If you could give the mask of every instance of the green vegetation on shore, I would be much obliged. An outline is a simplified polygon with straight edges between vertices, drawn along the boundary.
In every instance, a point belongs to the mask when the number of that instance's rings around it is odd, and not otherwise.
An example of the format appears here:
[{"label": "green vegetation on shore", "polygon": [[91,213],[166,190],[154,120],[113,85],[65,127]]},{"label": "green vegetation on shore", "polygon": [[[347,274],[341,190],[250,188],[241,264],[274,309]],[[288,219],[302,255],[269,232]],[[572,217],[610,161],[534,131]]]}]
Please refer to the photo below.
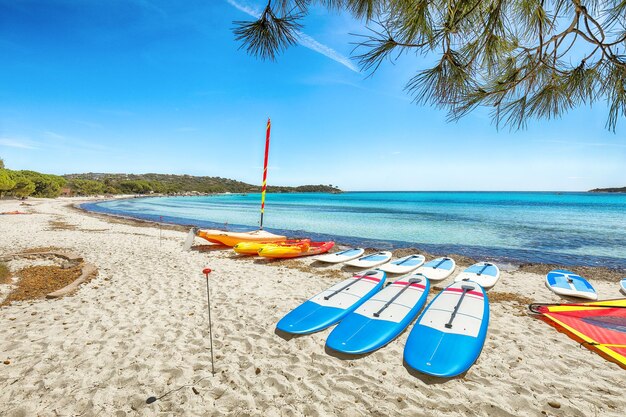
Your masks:
[{"label": "green vegetation on shore", "polygon": [[[202,194],[231,192],[232,193],[249,193],[260,192],[262,187],[238,181],[219,177],[199,177],[187,175],[147,174],[114,174],[96,173],[72,174],[61,176],[40,173],[32,171],[16,171],[5,169],[0,158],[0,197],[7,195],[20,198],[29,196],[54,198],[62,195],[77,195],[86,196],[90,195],[141,194]],[[275,193],[304,192],[326,192],[337,193],[342,191],[332,185],[304,185],[299,187],[268,186],[268,192]]]},{"label": "green vegetation on shore", "polygon": [[6,169],[0,169],[0,197],[7,195],[21,198],[29,196],[53,198],[59,196],[66,185],[66,180],[62,177],[54,175],[38,173],[39,172],[24,170],[18,171],[14,171]]},{"label": "green vegetation on shore", "polygon": [[626,187],[623,187],[619,188],[598,188],[590,190],[589,192],[600,192],[619,193],[626,193]]},{"label": "green vegetation on shore", "polygon": [[[70,174],[64,176],[70,188],[78,194],[88,195],[97,194],[148,194],[152,193],[173,194],[198,193],[204,194],[209,193],[252,193],[261,191],[261,187],[230,179],[218,177],[201,177],[186,175],[174,175],[150,173],[146,174],[120,174],[87,173],[83,174]],[[303,192],[341,192],[338,188],[331,185],[305,185],[297,187],[268,186],[267,191],[274,193]]]}]

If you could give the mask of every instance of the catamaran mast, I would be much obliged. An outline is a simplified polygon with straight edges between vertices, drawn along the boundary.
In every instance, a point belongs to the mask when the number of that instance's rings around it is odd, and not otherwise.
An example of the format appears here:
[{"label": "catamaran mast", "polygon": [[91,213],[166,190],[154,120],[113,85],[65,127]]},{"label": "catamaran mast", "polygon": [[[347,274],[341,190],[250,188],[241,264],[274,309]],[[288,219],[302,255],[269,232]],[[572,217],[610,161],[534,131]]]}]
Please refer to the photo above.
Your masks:
[{"label": "catamaran mast", "polygon": [[264,211],[265,197],[267,185],[267,179],[268,159],[270,139],[270,135],[271,123],[270,119],[268,117],[266,132],[265,150],[264,161],[263,177],[261,194],[261,210],[260,225],[259,229],[262,230],[263,228],[263,221]]}]

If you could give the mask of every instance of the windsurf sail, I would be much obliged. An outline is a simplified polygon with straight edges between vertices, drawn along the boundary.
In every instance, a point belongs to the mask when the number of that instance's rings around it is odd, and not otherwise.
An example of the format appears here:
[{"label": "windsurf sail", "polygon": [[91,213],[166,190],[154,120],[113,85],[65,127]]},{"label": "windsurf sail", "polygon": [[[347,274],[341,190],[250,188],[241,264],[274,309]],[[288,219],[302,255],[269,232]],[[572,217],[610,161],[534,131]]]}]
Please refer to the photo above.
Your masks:
[{"label": "windsurf sail", "polygon": [[584,303],[566,304],[530,304],[529,309],[533,312],[542,315],[548,323],[552,325],[589,349],[598,353],[606,359],[615,362],[626,370],[626,299],[617,299]]}]

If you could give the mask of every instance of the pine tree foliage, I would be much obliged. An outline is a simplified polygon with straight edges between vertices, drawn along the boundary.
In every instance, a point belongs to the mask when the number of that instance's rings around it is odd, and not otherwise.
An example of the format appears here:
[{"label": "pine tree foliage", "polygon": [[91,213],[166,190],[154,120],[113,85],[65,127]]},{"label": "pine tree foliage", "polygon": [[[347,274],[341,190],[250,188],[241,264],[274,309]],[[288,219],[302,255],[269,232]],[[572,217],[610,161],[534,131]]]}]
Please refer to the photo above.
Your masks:
[{"label": "pine tree foliage", "polygon": [[607,127],[614,131],[619,120],[626,117],[626,0],[269,0],[260,19],[253,22],[236,22],[235,36],[250,53],[264,59],[273,59],[287,47],[296,43],[302,20],[314,5],[321,5],[333,10],[345,10],[365,22],[366,34],[359,35],[355,56],[364,71],[374,73],[385,60],[395,62],[402,54],[411,53],[428,57],[425,61],[435,61],[432,67],[418,68],[406,86],[407,92],[420,104],[427,103],[447,110],[451,120],[456,120],[480,106],[490,107],[495,124],[516,129],[524,127],[529,119],[550,119],[558,117],[574,107],[604,101],[608,106]]}]

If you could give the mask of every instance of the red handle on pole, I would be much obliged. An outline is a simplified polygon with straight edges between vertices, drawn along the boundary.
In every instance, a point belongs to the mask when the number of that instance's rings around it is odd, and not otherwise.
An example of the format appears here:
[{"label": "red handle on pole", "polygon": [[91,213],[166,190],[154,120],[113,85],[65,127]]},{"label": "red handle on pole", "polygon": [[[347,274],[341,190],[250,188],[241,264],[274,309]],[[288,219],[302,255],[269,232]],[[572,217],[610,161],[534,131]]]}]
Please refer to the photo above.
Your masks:
[{"label": "red handle on pole", "polygon": [[206,277],[208,280],[208,275],[213,271],[209,268],[204,268],[202,272]]}]

